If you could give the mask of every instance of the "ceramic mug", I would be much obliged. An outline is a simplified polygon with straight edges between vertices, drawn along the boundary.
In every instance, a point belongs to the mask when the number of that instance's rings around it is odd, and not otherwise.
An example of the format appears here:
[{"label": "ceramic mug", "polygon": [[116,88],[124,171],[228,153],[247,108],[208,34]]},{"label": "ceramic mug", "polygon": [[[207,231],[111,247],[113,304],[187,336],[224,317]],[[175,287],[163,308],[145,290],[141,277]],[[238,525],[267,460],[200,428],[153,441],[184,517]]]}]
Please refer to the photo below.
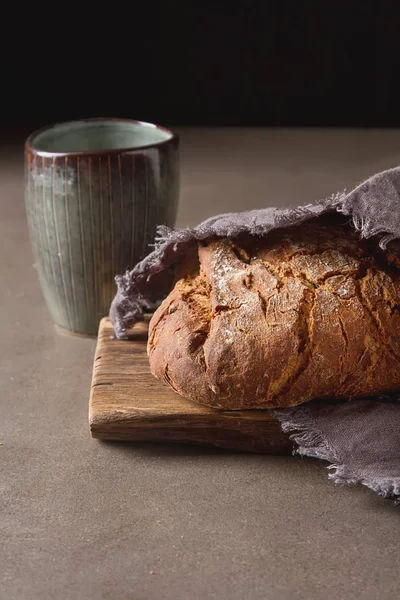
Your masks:
[{"label": "ceramic mug", "polygon": [[160,126],[133,120],[103,118],[67,122],[48,126],[31,134],[25,143],[25,203],[32,246],[42,291],[52,319],[62,329],[79,334],[96,335],[100,319],[107,314],[116,289],[113,277],[131,268],[151,250],[150,246],[154,241],[157,225],[164,224],[172,227],[175,223],[179,191],[179,140],[175,134]]}]

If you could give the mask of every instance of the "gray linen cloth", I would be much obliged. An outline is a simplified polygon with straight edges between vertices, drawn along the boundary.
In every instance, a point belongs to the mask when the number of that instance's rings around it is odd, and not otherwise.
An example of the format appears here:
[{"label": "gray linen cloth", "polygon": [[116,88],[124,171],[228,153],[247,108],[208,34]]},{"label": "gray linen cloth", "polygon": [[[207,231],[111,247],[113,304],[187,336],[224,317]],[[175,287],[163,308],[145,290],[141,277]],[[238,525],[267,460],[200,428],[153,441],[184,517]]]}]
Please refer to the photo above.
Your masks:
[{"label": "gray linen cloth", "polygon": [[[110,317],[117,339],[125,338],[127,329],[143,318],[144,313],[155,306],[172,288],[174,267],[197,250],[197,242],[215,236],[234,238],[243,233],[264,237],[272,230],[298,225],[307,220],[332,212],[338,212],[348,217],[362,238],[374,238],[383,250],[390,241],[400,239],[400,167],[376,174],[349,192],[345,191],[334,194],[321,202],[284,209],[272,208],[219,215],[208,219],[194,228],[170,229],[164,226],[159,227],[154,250],[129,272],[116,276],[117,292],[110,308]],[[300,455],[316,457],[330,462],[331,478],[338,483],[362,483],[384,497],[400,501],[400,395],[355,400],[348,402],[323,402],[317,400],[298,407],[271,411],[279,420],[284,431],[289,432]]]}]

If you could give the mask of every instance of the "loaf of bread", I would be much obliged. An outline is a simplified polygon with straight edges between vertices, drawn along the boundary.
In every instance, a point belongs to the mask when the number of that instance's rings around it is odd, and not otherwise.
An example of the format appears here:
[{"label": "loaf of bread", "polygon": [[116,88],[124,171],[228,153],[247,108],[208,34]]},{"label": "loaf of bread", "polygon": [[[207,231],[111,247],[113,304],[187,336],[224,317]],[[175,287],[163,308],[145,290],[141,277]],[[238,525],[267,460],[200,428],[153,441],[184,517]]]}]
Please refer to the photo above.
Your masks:
[{"label": "loaf of bread", "polygon": [[273,232],[265,238],[215,239],[199,244],[197,266],[190,265],[152,317],[149,330],[148,353],[152,373],[182,395],[204,405],[226,409],[271,408],[299,405],[313,399],[346,399],[383,394],[400,389],[400,262],[395,251],[382,251],[375,240],[361,240],[351,226],[340,221],[332,224],[323,218],[306,222],[299,226]]}]

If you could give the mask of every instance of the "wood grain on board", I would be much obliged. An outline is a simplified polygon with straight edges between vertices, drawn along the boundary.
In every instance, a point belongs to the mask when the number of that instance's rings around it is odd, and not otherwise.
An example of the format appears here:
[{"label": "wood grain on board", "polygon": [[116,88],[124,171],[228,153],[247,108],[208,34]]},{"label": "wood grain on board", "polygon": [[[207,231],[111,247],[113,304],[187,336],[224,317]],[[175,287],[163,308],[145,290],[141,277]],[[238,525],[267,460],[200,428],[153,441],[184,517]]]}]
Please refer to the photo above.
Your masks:
[{"label": "wood grain on board", "polygon": [[276,454],[289,454],[293,444],[281,430],[278,422],[265,410],[224,411],[206,407],[192,402],[178,395],[174,391],[151,375],[146,350],[148,320],[134,327],[127,341],[112,339],[113,330],[108,317],[101,320],[94,362],[89,413],[90,432],[94,438],[110,440],[198,443],[239,450]]}]

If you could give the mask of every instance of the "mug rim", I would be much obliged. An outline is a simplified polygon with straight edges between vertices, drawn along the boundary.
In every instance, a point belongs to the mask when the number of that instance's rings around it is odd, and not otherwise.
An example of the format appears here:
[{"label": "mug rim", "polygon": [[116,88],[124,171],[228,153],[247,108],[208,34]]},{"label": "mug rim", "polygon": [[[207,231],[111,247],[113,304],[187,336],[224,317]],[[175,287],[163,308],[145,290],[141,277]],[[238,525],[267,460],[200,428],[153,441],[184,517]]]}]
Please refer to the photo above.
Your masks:
[{"label": "mug rim", "polygon": [[[25,149],[35,155],[47,157],[60,156],[90,156],[107,155],[125,152],[132,152],[150,148],[157,147],[176,142],[179,140],[179,136],[168,128],[154,123],[131,119],[115,117],[93,117],[91,118],[77,119],[52,123],[42,127],[32,132],[27,138],[25,142]],[[103,122],[108,121],[122,122],[134,124],[138,124],[144,126],[152,126],[171,135],[168,139],[138,146],[123,146],[116,148],[97,150],[71,151],[53,151],[41,150],[35,147],[33,143],[33,138],[42,133],[54,127],[71,124],[80,123]]]}]

